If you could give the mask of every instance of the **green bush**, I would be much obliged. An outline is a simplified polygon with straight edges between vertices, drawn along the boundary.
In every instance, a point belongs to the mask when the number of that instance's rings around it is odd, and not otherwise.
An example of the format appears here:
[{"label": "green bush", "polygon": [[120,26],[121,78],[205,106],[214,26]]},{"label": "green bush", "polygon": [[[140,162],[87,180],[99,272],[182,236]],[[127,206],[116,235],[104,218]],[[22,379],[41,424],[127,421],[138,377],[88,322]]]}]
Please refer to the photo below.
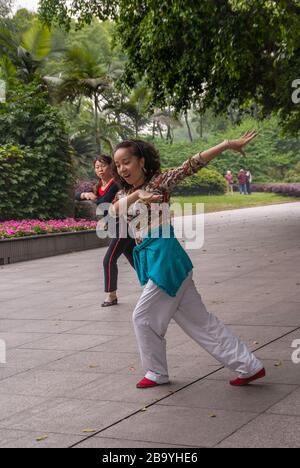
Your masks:
[{"label": "green bush", "polygon": [[226,182],[224,178],[221,174],[216,171],[207,169],[203,169],[192,176],[188,177],[181,182],[176,188],[173,193],[175,195],[212,195],[225,194],[227,186]]},{"label": "green bush", "polygon": [[294,169],[289,170],[285,175],[284,181],[288,183],[299,183],[300,181],[300,163],[298,163],[294,168]]},{"label": "green bush", "polygon": [[58,218],[65,216],[66,197],[63,196],[64,192],[61,188],[66,186],[67,178],[64,172],[66,168],[63,162],[49,160],[45,161],[45,157],[36,150],[30,148],[7,144],[0,147],[0,220],[37,218],[41,219]]},{"label": "green bush", "polygon": [[39,83],[33,83],[29,85],[19,85],[9,93],[7,102],[0,105],[0,219],[22,219],[35,217],[41,219],[61,218],[72,214],[68,206],[70,193],[73,180],[71,154],[65,126],[58,110],[49,103],[48,93],[44,91]]}]

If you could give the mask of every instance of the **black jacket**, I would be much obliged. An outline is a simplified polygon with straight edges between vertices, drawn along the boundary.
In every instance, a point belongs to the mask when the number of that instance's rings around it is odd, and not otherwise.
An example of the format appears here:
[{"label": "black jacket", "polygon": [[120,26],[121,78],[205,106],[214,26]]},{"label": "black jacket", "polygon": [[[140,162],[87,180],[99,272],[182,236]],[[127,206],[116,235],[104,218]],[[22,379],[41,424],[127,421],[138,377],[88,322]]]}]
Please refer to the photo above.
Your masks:
[{"label": "black jacket", "polygon": [[[99,195],[95,203],[98,205],[102,203],[111,203],[114,199],[117,193],[120,189],[119,185],[115,182],[113,182],[102,197]],[[93,191],[91,190],[86,190],[84,191],[76,192],[75,195],[75,200],[78,201],[85,201],[80,198],[82,193],[88,193]]]}]

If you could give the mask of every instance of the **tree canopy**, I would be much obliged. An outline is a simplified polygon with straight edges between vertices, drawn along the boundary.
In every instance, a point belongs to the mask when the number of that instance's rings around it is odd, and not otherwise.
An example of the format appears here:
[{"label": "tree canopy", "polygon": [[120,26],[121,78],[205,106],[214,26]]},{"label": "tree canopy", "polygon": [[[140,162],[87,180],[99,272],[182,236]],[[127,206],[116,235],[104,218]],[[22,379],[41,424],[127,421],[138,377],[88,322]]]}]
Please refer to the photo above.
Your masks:
[{"label": "tree canopy", "polygon": [[13,2],[13,0],[0,0],[0,18],[4,18],[10,13]]},{"label": "tree canopy", "polygon": [[152,89],[155,103],[160,106],[170,104],[175,106],[177,110],[187,109],[194,103],[204,111],[212,107],[216,112],[224,112],[233,102],[236,107],[248,106],[250,102],[257,102],[262,116],[275,111],[280,113],[283,122],[292,130],[298,131],[300,127],[299,107],[292,102],[292,83],[298,76],[300,66],[300,0],[294,0],[205,0],[190,2],[179,0],[117,0],[112,2],[108,0],[76,1],[67,2],[62,0],[41,0],[40,13],[48,23],[55,21],[66,27],[70,27],[72,18],[76,18],[78,26],[91,22],[93,14],[102,20],[112,18],[117,22],[117,35],[128,58],[124,79],[128,85],[133,86],[135,81],[145,75],[146,82]]}]

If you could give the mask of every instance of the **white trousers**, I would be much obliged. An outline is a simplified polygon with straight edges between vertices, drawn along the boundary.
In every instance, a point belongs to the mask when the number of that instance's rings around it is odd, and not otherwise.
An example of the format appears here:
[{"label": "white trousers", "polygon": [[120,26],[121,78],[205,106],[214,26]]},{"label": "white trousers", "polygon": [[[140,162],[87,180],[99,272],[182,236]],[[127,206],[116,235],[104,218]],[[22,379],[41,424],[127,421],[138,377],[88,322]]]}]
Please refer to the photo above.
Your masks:
[{"label": "white trousers", "polygon": [[150,280],[146,285],[133,313],[133,321],[143,367],[146,372],[146,377],[159,383],[164,383],[169,381],[166,351],[166,344],[165,335],[172,317],[184,331],[188,335],[221,363],[242,377],[250,377],[263,368],[263,364],[248,350],[247,346],[231,333],[229,329],[216,317],[208,312],[195,286],[191,272],[188,278],[184,281],[175,298],[170,296]]}]

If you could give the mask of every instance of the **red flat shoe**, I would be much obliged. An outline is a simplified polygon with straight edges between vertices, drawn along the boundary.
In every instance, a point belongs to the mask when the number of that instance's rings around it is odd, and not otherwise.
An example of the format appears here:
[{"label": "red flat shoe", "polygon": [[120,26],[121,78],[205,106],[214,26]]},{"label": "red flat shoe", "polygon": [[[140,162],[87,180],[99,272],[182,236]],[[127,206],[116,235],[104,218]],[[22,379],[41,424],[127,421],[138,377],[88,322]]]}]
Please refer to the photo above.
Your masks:
[{"label": "red flat shoe", "polygon": [[245,386],[249,384],[251,382],[261,378],[265,377],[266,373],[265,369],[264,368],[252,376],[247,378],[238,378],[230,381],[230,385],[235,386]]},{"label": "red flat shoe", "polygon": [[159,384],[154,381],[151,380],[145,377],[142,380],[137,383],[136,387],[139,388],[148,388],[158,386]]},{"label": "red flat shoe", "polygon": [[168,382],[160,383],[158,383],[145,377],[142,380],[137,383],[136,387],[140,389],[147,388],[149,388],[163,385],[168,384],[169,384],[169,380]]}]

